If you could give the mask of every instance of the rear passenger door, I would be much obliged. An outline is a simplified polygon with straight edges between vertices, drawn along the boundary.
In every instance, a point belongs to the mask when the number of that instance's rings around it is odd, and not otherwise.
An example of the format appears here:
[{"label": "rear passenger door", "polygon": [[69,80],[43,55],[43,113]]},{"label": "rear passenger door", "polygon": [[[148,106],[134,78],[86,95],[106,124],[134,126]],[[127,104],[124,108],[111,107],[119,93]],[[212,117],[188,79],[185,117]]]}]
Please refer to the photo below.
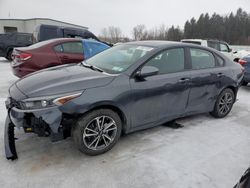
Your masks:
[{"label": "rear passenger door", "polygon": [[191,77],[190,84],[190,91],[187,108],[186,113],[198,113],[207,112],[208,110],[212,110],[216,96],[218,93],[218,88],[221,84],[220,83],[224,76],[222,70],[218,67],[218,63],[216,58],[213,53],[207,50],[196,48],[190,48],[189,51],[190,59],[189,57],[191,68],[190,73]]},{"label": "rear passenger door", "polygon": [[76,63],[83,61],[84,58],[83,53],[83,45],[81,41],[77,42],[67,42],[59,44],[54,47],[54,50],[60,60],[61,64],[65,64]]}]

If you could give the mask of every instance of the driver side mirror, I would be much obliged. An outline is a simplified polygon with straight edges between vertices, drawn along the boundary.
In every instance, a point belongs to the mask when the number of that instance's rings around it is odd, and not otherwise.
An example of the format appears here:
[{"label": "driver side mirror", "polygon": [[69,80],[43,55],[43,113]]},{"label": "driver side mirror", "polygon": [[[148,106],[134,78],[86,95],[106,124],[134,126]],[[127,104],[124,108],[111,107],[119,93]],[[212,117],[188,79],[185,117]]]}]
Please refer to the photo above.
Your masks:
[{"label": "driver side mirror", "polygon": [[140,79],[155,75],[157,75],[159,71],[159,69],[155,67],[151,66],[144,66],[142,69],[136,72],[135,77]]},{"label": "driver side mirror", "polygon": [[229,52],[232,52],[233,51],[230,47],[229,50]]}]

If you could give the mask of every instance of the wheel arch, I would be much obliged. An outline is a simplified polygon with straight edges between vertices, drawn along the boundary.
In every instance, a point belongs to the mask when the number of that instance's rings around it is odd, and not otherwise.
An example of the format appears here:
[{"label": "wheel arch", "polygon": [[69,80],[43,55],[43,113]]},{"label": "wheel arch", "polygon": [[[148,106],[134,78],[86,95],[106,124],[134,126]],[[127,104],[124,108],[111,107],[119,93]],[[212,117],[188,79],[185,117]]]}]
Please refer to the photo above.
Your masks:
[{"label": "wheel arch", "polygon": [[231,89],[234,93],[234,103],[236,100],[238,89],[238,87],[231,85],[228,86],[222,89],[220,93],[226,89]]},{"label": "wheel arch", "polygon": [[235,97],[236,100],[237,91],[238,93],[238,88],[233,86],[229,86],[226,88],[232,89],[234,93]]},{"label": "wheel arch", "polygon": [[99,103],[101,104],[96,104],[89,108],[83,115],[87,113],[89,113],[95,110],[102,109],[109,109],[117,113],[121,119],[122,123],[122,131],[124,134],[127,130],[128,126],[128,119],[123,111],[116,105],[108,103]]},{"label": "wheel arch", "polygon": [[14,50],[14,47],[13,46],[9,46],[6,50],[6,55],[12,50]]}]

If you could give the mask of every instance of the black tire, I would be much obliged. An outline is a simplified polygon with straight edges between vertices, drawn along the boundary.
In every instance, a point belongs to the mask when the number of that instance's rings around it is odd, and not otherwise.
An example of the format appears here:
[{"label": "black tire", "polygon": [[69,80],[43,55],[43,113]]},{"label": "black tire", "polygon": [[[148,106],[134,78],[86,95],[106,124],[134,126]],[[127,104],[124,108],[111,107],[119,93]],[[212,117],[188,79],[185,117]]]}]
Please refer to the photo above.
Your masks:
[{"label": "black tire", "polygon": [[[73,128],[72,133],[73,139],[76,145],[80,151],[88,155],[97,155],[102,154],[110,150],[117,142],[120,137],[122,128],[122,122],[118,114],[113,111],[109,109],[99,109],[90,112],[85,115],[78,120]],[[111,126],[107,128],[107,126],[111,125],[114,121],[115,124],[113,126],[113,131]],[[99,126],[97,125],[97,121],[99,122]],[[97,129],[101,126],[103,128]],[[93,141],[97,138],[96,142]],[[105,125],[107,129],[105,131]],[[109,128],[112,131],[108,131]],[[111,138],[111,141],[107,138]],[[92,133],[92,136],[88,136],[91,135]],[[104,123],[101,122],[103,121]],[[98,146],[93,146],[96,145]]]},{"label": "black tire", "polygon": [[215,104],[214,109],[212,112],[210,112],[211,115],[216,118],[223,118],[228,115],[228,114],[231,110],[235,101],[235,95],[232,89],[228,88],[227,88],[223,90],[218,97]]},{"label": "black tire", "polygon": [[243,86],[247,86],[248,84],[248,82],[244,81],[242,81],[241,85]]},{"label": "black tire", "polygon": [[8,51],[6,58],[7,60],[12,61],[13,60],[12,57],[13,50],[12,49]]}]

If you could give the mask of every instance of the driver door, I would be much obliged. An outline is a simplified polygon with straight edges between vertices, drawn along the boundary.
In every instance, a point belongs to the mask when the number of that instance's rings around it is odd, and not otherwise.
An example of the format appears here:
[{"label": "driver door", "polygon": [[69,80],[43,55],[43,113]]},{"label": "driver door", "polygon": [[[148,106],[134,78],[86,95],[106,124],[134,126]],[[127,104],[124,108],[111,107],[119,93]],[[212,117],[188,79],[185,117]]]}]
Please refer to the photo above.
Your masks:
[{"label": "driver door", "polygon": [[131,120],[133,126],[137,127],[146,125],[151,123],[167,121],[171,119],[182,115],[185,111],[189,93],[189,86],[188,88],[190,74],[186,71],[185,58],[185,52],[184,48],[176,48],[172,49],[166,50],[157,55],[147,62],[144,66],[153,66],[159,69],[158,74],[153,76],[147,77],[142,80],[139,80],[135,78],[130,78],[130,84],[132,93],[133,101],[131,112],[132,112]]}]

